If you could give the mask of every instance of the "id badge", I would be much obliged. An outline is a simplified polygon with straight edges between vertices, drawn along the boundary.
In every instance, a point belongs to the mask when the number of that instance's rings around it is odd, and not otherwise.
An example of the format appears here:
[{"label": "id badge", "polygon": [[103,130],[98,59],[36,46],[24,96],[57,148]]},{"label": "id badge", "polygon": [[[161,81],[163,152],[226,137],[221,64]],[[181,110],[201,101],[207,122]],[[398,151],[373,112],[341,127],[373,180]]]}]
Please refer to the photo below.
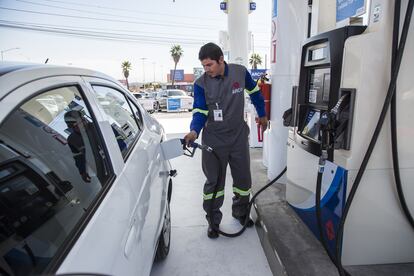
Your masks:
[{"label": "id badge", "polygon": [[219,121],[223,121],[223,114],[221,109],[216,109],[212,112],[214,112],[214,121],[219,122]]}]

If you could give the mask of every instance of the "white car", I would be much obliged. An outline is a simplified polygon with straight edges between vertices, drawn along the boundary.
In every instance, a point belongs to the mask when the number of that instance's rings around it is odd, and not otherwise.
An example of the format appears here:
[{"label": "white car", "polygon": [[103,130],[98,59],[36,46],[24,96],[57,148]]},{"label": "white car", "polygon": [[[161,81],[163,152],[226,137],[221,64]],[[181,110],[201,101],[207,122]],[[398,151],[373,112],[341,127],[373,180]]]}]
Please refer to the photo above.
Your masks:
[{"label": "white car", "polygon": [[115,80],[98,72],[76,68],[34,64],[0,63],[0,275],[76,274],[137,275],[149,275],[154,259],[164,259],[169,251],[171,229],[169,203],[172,186],[171,177],[173,173],[168,162],[164,160],[159,144],[165,137],[162,126],[142,109],[134,97]]},{"label": "white car", "polygon": [[150,113],[152,113],[158,110],[157,107],[156,102],[154,99],[147,97],[144,93],[144,95],[140,93],[136,93],[132,94],[137,98],[138,101],[144,109]]},{"label": "white car", "polygon": [[160,110],[173,111],[181,111],[185,110],[192,111],[194,99],[190,96],[188,96],[186,92],[182,90],[176,89],[168,89],[161,92],[160,92],[158,100]]}]

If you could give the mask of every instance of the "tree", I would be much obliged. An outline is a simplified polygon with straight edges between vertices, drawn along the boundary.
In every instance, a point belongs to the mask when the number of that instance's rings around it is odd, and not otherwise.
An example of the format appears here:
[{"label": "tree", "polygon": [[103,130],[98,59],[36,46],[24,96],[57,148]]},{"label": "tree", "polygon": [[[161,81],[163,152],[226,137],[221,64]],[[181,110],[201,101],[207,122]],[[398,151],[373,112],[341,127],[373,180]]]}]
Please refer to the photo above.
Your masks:
[{"label": "tree", "polygon": [[129,90],[129,81],[128,83],[129,72],[131,69],[131,63],[128,61],[123,61],[121,65],[124,76],[126,80],[127,89]]},{"label": "tree", "polygon": [[249,63],[252,67],[252,69],[257,69],[257,65],[261,65],[262,63],[262,59],[260,55],[255,53],[253,53],[250,58],[249,61]]},{"label": "tree", "polygon": [[170,52],[175,64],[172,76],[171,77],[172,81],[172,85],[174,85],[175,77],[176,68],[178,63],[180,59],[183,54],[183,50],[180,45],[173,45],[171,48]]}]

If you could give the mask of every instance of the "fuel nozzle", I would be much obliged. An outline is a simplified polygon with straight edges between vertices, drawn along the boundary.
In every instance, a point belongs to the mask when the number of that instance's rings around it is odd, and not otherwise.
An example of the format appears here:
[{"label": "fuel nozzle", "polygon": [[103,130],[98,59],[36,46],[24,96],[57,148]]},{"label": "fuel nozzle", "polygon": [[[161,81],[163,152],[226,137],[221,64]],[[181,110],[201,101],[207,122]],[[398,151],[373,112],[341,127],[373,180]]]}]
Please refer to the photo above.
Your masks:
[{"label": "fuel nozzle", "polygon": [[336,119],[339,113],[343,110],[345,106],[349,104],[349,94],[345,94],[341,96],[341,97],[333,108],[329,111],[322,113],[318,123],[319,123],[320,127],[321,130],[330,131],[334,130],[335,129]]},{"label": "fuel nozzle", "polygon": [[208,152],[212,152],[214,150],[210,147],[205,145],[199,144],[195,142],[191,142],[187,144],[185,140],[184,139],[180,139],[183,147],[184,153],[184,155],[191,157],[193,157],[195,153],[195,151],[198,147],[200,150],[204,150]]},{"label": "fuel nozzle", "polygon": [[335,132],[337,131],[338,123],[337,119],[340,114],[345,107],[349,104],[350,98],[350,94],[343,94],[340,98],[334,107],[330,111],[326,111],[322,113],[320,118],[318,122],[319,126],[320,133],[322,141],[322,148],[328,148],[333,147]]}]

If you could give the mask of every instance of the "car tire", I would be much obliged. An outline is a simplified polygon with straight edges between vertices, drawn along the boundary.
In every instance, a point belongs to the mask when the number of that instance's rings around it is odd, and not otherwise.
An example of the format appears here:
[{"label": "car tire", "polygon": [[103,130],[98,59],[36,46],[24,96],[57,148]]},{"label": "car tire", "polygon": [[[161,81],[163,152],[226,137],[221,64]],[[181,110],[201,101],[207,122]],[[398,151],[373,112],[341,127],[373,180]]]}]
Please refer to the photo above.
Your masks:
[{"label": "car tire", "polygon": [[157,249],[155,257],[155,261],[160,261],[164,260],[167,256],[169,252],[170,247],[171,235],[171,222],[170,209],[169,202],[167,202],[164,223],[159,237]]},{"label": "car tire", "polygon": [[154,110],[158,112],[159,110],[160,112],[159,103],[158,102],[154,102]]}]

